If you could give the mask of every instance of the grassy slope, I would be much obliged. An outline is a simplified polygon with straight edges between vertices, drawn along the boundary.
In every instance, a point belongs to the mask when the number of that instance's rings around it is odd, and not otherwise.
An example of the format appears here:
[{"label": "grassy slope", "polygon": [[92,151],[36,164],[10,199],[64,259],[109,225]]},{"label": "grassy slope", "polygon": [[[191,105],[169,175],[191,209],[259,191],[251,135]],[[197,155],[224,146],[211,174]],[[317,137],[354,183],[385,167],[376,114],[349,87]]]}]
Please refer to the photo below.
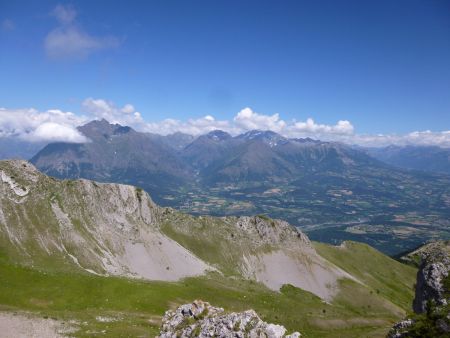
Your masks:
[{"label": "grassy slope", "polygon": [[398,262],[384,255],[375,249],[365,244],[353,242],[345,242],[344,246],[337,247],[319,243],[314,244],[316,249],[320,255],[354,276],[370,288],[374,292],[395,304],[404,309],[411,310],[411,302],[414,296],[414,285],[416,278],[416,269],[412,267]]},{"label": "grassy slope", "polygon": [[[370,294],[376,294],[390,303],[393,312],[410,311],[414,292],[413,288],[416,277],[416,269],[398,262],[365,244],[353,242],[346,242],[346,248],[319,243],[314,243],[315,248],[321,256],[343,269],[363,283]],[[240,238],[235,230],[233,239],[232,237],[233,227],[226,226],[221,220],[204,217],[200,220],[193,220],[192,216],[176,213],[164,223],[161,229],[167,235],[172,238],[204,260],[218,266],[224,271],[232,271],[233,265],[251,245],[245,243],[245,238]],[[338,298],[347,303],[353,299],[352,288],[348,287],[348,281],[341,286],[342,291]],[[182,224],[182,228],[175,225]]]},{"label": "grassy slope", "polygon": [[[298,330],[308,337],[383,337],[391,324],[403,315],[390,303],[369,289],[350,281],[342,282],[342,292],[332,304],[325,304],[318,297],[293,287],[285,286],[281,293],[273,292],[258,283],[231,278],[227,278],[214,274],[200,278],[190,278],[177,283],[155,282],[148,282],[111,277],[102,277],[85,274],[61,272],[46,272],[8,263],[4,255],[0,262],[0,309],[9,310],[25,310],[33,312],[40,316],[48,316],[66,320],[75,319],[84,324],[76,335],[81,337],[96,335],[92,333],[107,330],[108,337],[152,337],[157,334],[161,315],[170,307],[197,299],[202,299],[231,311],[239,311],[251,308],[255,309],[264,320],[282,324],[291,330]],[[96,316],[119,316],[122,320],[112,323],[100,323],[95,320]]]},{"label": "grassy slope", "polygon": [[[250,247],[245,238],[231,238],[234,233],[232,227],[226,226],[222,220],[217,218],[207,217],[196,218],[190,215],[175,212],[167,216],[161,227],[161,231],[169,237],[176,241],[196,255],[196,256],[218,268],[226,275],[233,275],[238,276],[239,274],[236,264],[241,258],[244,253],[248,252]],[[229,245],[232,244],[232,249]]]}]

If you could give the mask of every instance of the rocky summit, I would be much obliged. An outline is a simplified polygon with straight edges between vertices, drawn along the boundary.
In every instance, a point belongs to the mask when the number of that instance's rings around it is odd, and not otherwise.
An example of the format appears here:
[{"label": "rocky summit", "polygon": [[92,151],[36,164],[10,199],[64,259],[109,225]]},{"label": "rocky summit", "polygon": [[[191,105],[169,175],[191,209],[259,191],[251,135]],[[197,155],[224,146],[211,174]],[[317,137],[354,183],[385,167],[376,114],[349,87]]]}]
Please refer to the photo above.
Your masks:
[{"label": "rocky summit", "polygon": [[196,300],[190,304],[185,304],[179,307],[174,311],[170,310],[165,313],[159,338],[212,337],[230,338],[232,337],[241,338],[245,337],[290,338],[297,338],[302,335],[298,332],[286,335],[286,330],[284,326],[263,322],[254,310],[249,310],[237,313],[225,313],[224,309],[212,306],[208,302],[204,302],[200,300]]}]

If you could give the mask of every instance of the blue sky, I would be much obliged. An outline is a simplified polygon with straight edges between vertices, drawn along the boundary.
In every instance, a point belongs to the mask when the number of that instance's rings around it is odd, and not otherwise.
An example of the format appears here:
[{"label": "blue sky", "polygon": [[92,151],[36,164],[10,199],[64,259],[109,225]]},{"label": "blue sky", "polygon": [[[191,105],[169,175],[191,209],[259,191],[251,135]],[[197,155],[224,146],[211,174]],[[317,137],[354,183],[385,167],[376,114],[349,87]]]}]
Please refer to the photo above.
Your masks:
[{"label": "blue sky", "polygon": [[117,111],[126,104],[131,104],[146,122],[157,122],[168,118],[183,121],[211,115],[218,121],[232,121],[242,109],[248,107],[262,116],[277,114],[284,121],[305,121],[310,117],[318,124],[334,127],[339,120],[348,121],[359,134],[400,134],[428,130],[435,132],[450,130],[450,1],[440,1],[219,1],[86,1],[68,2],[46,1],[0,1],[0,107],[7,109],[34,108],[39,111],[58,109],[81,115],[92,114],[84,101],[89,98],[104,100]]}]

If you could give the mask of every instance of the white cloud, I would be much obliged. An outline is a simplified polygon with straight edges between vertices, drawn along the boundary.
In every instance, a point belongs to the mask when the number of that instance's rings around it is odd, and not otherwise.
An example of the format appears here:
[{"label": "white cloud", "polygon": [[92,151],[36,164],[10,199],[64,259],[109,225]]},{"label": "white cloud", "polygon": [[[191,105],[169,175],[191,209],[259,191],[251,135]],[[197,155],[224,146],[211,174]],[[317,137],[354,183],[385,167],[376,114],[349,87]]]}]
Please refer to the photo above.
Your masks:
[{"label": "white cloud", "polygon": [[172,119],[166,119],[160,122],[150,123],[146,123],[144,130],[148,132],[157,133],[165,135],[170,134],[176,132],[180,132],[193,135],[199,135],[207,133],[211,131],[219,129],[230,132],[236,131],[229,121],[223,120],[217,120],[213,117],[209,115],[203,117],[196,119],[188,119],[187,121],[183,121]]},{"label": "white cloud", "polygon": [[155,122],[146,122],[130,103],[121,108],[116,107],[113,103],[100,99],[88,98],[83,103],[84,111],[97,118],[104,118],[113,123],[132,126],[137,130],[165,135],[177,132],[181,132],[197,136],[218,129],[228,132],[234,136],[250,130],[270,130],[290,138],[300,138],[309,137],[326,141],[337,141],[349,144],[356,144],[364,146],[384,146],[392,144],[401,145],[436,145],[444,147],[450,147],[450,131],[437,132],[425,131],[417,131],[402,135],[364,135],[355,133],[355,128],[349,120],[339,120],[333,125],[316,123],[311,117],[303,121],[292,120],[288,121],[281,119],[279,114],[267,115],[258,113],[247,107],[238,112],[232,120],[218,120],[210,115],[195,119],[189,119],[184,121],[170,118]]},{"label": "white cloud", "polygon": [[122,112],[128,114],[134,113],[135,111],[135,110],[134,106],[130,104],[126,104],[122,109]]},{"label": "white cloud", "polygon": [[147,123],[141,125],[142,129],[152,132],[167,134],[179,131],[194,135],[198,135],[206,133],[213,130],[220,129],[235,135],[251,130],[270,130],[281,134],[287,137],[308,137],[321,136],[326,137],[329,135],[335,136],[344,135],[352,135],[354,130],[353,125],[348,121],[338,121],[336,125],[327,125],[315,123],[313,119],[309,118],[304,122],[291,121],[287,122],[281,119],[279,114],[267,115],[257,113],[247,107],[238,112],[231,121],[225,120],[216,120],[213,116],[209,115],[198,119],[189,119],[185,121],[171,119],[167,119],[159,122]]},{"label": "white cloud", "polygon": [[76,22],[77,13],[73,7],[69,6],[57,5],[51,14],[58,20],[59,26],[49,32],[44,41],[44,47],[48,56],[52,58],[68,59],[77,58],[84,58],[92,53],[100,50],[118,47],[120,43],[119,39],[113,36],[108,36],[100,37],[94,36],[84,31]]},{"label": "white cloud", "polygon": [[260,114],[253,111],[249,108],[245,108],[236,114],[232,120],[217,120],[213,117],[209,115],[198,119],[190,119],[186,121],[171,119],[166,119],[160,122],[142,123],[139,125],[140,130],[163,134],[170,134],[178,131],[194,135],[200,135],[216,129],[220,129],[234,135],[240,134],[253,129],[274,131],[286,137],[293,138],[300,138],[309,137],[326,141],[336,141],[351,144],[356,144],[364,146],[385,146],[393,144],[396,145],[435,145],[445,147],[450,147],[450,131],[433,132],[431,131],[416,131],[402,135],[389,134],[383,135],[369,135],[357,134],[354,127],[350,121],[346,120],[339,120],[335,125],[330,125],[317,123],[311,118],[306,119],[306,121],[286,121],[280,118],[279,114],[269,115]]},{"label": "white cloud", "polygon": [[10,109],[0,108],[0,137],[15,137],[32,142],[52,142],[59,141],[75,143],[81,143],[89,141],[75,127],[87,121],[86,117],[80,117],[72,113],[58,110],[49,110],[44,112],[40,112],[34,109]]},{"label": "white cloud", "polygon": [[155,122],[147,122],[131,103],[126,104],[122,107],[116,106],[113,102],[102,99],[87,98],[81,103],[85,115],[81,116],[59,110],[51,110],[40,112],[34,109],[10,109],[0,108],[0,136],[15,136],[30,141],[63,141],[79,143],[88,141],[75,127],[94,119],[105,119],[112,123],[130,126],[139,131],[150,132],[165,135],[177,132],[181,132],[197,136],[218,129],[237,135],[253,129],[274,131],[286,137],[295,138],[309,137],[326,141],[336,141],[364,146],[411,145],[436,145],[444,147],[450,147],[450,131],[435,132],[431,131],[415,131],[404,135],[389,134],[367,135],[356,133],[353,125],[348,120],[340,120],[331,125],[316,123],[311,117],[303,121],[292,120],[288,121],[281,119],[280,114],[266,115],[257,113],[248,108],[243,109],[230,120],[219,120],[210,115],[194,119],[180,120],[170,118]]},{"label": "white cloud", "polygon": [[241,128],[243,130],[252,130],[256,129],[263,130],[271,130],[277,132],[281,132],[286,126],[286,122],[279,119],[279,114],[270,115],[262,115],[252,111],[250,108],[244,108],[235,116],[233,120],[237,127]]},{"label": "white cloud", "polygon": [[308,118],[305,122],[294,122],[288,125],[286,129],[286,134],[294,137],[298,137],[312,135],[352,135],[354,131],[354,127],[349,121],[345,120],[339,120],[336,125],[317,124],[312,118]]},{"label": "white cloud", "polygon": [[127,104],[121,108],[116,107],[112,102],[101,99],[86,98],[82,103],[82,107],[85,112],[94,117],[98,119],[105,119],[112,123],[116,123],[124,125],[131,126],[138,129],[145,129],[145,123],[140,113],[136,111],[133,105]]},{"label": "white cloud", "polygon": [[158,122],[145,122],[140,113],[136,111],[132,104],[126,104],[121,108],[116,106],[113,102],[102,99],[87,98],[82,103],[83,111],[89,115],[97,119],[105,119],[111,123],[116,123],[133,127],[137,130],[165,135],[177,132],[181,132],[193,135],[200,135],[217,129],[221,129],[230,132],[237,133],[240,129],[232,125],[229,121],[221,120],[216,120],[213,116],[209,115],[196,119],[190,119],[183,121],[169,118]]},{"label": "white cloud", "polygon": [[82,143],[87,141],[87,139],[71,126],[63,125],[57,123],[51,122],[45,122],[37,127],[36,129],[29,134],[29,140],[33,141],[39,141],[56,142],[60,141],[72,143]]}]

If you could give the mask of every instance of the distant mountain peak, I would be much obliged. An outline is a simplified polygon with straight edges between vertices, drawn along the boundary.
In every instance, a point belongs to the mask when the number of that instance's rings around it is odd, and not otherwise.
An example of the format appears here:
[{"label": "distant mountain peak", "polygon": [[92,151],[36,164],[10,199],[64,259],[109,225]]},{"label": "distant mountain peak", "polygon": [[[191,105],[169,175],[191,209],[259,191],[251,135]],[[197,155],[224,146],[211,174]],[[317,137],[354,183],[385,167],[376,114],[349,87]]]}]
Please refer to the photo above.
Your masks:
[{"label": "distant mountain peak", "polygon": [[112,125],[109,121],[104,118],[100,119],[101,120],[96,119],[86,123],[81,127],[95,127],[108,126]]},{"label": "distant mountain peak", "polygon": [[290,139],[293,141],[300,143],[307,143],[318,144],[323,143],[322,141],[313,139],[309,137],[305,137],[307,138],[300,138]]},{"label": "distant mountain peak", "polygon": [[109,123],[110,122],[105,119],[100,119],[102,120],[94,120],[90,121],[85,124],[78,127],[79,130],[83,132],[86,131],[100,131],[111,130],[113,126],[113,125]]},{"label": "distant mountain peak", "polygon": [[263,142],[267,144],[271,147],[277,146],[278,144],[287,142],[289,140],[277,133],[269,130],[264,131],[262,130],[252,130],[238,136],[238,138],[243,139],[249,141],[254,140],[258,140]]},{"label": "distant mountain peak", "polygon": [[280,138],[284,138],[284,137],[277,133],[270,130],[251,130],[239,136],[240,137],[246,139],[265,138],[275,138],[273,137]]},{"label": "distant mountain peak", "polygon": [[213,130],[206,135],[207,137],[216,141],[222,141],[227,140],[232,138],[232,136],[226,132],[225,132],[221,130]]},{"label": "distant mountain peak", "polygon": [[104,136],[116,135],[120,135],[127,134],[134,131],[134,129],[128,126],[123,126],[119,124],[113,124],[104,118],[100,120],[94,120],[87,123],[77,128],[85,135],[91,138],[95,134],[100,134]]}]

